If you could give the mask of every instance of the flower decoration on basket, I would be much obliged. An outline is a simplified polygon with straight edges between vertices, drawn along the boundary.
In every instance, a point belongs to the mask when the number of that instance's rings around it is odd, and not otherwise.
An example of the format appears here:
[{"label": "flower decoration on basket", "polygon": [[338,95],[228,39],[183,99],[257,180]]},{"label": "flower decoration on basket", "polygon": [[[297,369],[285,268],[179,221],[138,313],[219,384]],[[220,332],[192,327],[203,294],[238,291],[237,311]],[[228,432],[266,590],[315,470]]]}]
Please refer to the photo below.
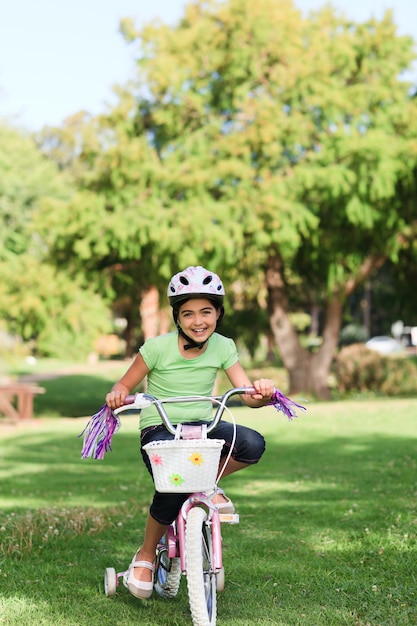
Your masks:
[{"label": "flower decoration on basket", "polygon": [[172,474],[169,478],[170,482],[174,485],[177,486],[181,486],[184,481],[184,479],[178,474]]},{"label": "flower decoration on basket", "polygon": [[195,452],[190,456],[188,460],[192,462],[193,465],[199,466],[203,464],[204,463],[204,459],[202,454],[198,452]]}]

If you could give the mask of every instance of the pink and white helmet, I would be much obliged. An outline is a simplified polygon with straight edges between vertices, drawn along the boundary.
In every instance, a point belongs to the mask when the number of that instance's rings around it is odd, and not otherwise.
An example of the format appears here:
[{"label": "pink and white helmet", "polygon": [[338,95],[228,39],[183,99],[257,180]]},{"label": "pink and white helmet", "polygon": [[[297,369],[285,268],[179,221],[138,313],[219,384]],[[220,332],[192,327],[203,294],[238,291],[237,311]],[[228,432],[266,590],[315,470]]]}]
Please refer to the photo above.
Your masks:
[{"label": "pink and white helmet", "polygon": [[171,277],[167,293],[169,301],[172,306],[182,301],[195,297],[206,297],[219,303],[222,304],[225,291],[222,283],[218,275],[200,266],[191,266]]}]

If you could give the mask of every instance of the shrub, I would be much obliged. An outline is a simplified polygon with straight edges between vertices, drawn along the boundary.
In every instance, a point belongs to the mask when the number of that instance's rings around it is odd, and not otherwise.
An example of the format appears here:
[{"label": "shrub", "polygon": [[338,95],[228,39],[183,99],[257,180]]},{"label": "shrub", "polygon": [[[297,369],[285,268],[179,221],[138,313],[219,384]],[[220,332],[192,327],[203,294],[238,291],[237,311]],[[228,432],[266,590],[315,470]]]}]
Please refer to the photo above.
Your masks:
[{"label": "shrub", "polygon": [[[401,358],[390,359],[389,374],[381,386],[380,392],[384,395],[392,396],[399,395],[415,395],[417,391],[417,368],[415,364],[407,359]],[[395,364],[395,367],[390,367],[393,360]]]},{"label": "shrub", "polygon": [[343,394],[354,392],[372,392],[390,396],[403,395],[412,395],[416,393],[417,368],[415,364],[406,358],[383,356],[361,344],[354,344],[342,348],[335,361],[335,373],[338,391]]},{"label": "shrub", "polygon": [[368,335],[367,331],[363,326],[351,323],[342,328],[339,337],[339,346],[346,346],[359,343],[363,343],[368,339]]}]

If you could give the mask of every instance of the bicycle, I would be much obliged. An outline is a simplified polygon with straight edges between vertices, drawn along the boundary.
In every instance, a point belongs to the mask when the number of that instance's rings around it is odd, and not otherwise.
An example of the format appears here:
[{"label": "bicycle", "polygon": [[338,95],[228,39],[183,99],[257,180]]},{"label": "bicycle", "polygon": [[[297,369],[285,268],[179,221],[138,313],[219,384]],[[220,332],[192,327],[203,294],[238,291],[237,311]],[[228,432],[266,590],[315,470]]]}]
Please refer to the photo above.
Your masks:
[{"label": "bicycle", "polygon": [[[216,489],[218,468],[223,440],[207,439],[207,435],[215,429],[226,410],[232,415],[226,404],[233,395],[256,392],[253,388],[232,388],[222,396],[189,396],[160,400],[147,394],[139,394],[127,397],[124,405],[114,411],[115,414],[134,409],[140,410],[151,403],[155,405],[165,426],[176,438],[170,441],[154,442],[145,446],[149,455],[162,452],[162,448],[173,444],[177,449],[187,442],[196,442],[190,444],[195,451],[195,463],[201,465],[198,449],[207,452],[203,442],[216,442],[211,446],[216,452],[211,460],[211,474],[199,488],[194,489],[185,502],[176,520],[156,547],[154,589],[159,596],[166,598],[174,598],[179,590],[181,575],[186,576],[190,611],[194,626],[212,626],[216,624],[217,608],[217,592],[223,591],[225,582],[222,551],[221,523],[239,524],[239,515],[235,513],[220,513],[205,492],[211,489]],[[188,429],[183,425],[173,426],[163,405],[170,402],[191,402],[207,400],[218,405],[213,418],[209,424]],[[105,594],[109,597],[115,595],[120,577],[126,587],[128,571],[117,573],[115,569],[110,567],[105,570],[104,582]],[[172,491],[173,487],[166,484],[168,477],[158,477],[154,471],[154,480],[158,490]],[[189,488],[181,483],[179,486],[183,491]],[[164,462],[161,462],[152,468],[157,470]],[[186,446],[187,451],[185,458],[189,453],[190,446]],[[207,478],[207,466],[203,475]],[[158,480],[163,481],[158,486]],[[185,434],[186,438],[179,438]],[[172,455],[172,448],[168,454]]]},{"label": "bicycle", "polygon": [[[163,492],[171,492],[176,489],[188,495],[177,518],[156,548],[154,586],[156,593],[165,598],[174,598],[178,591],[182,574],[186,576],[190,609],[194,626],[212,626],[216,624],[217,608],[216,593],[223,591],[225,579],[222,554],[221,522],[239,524],[239,516],[235,513],[220,513],[211,500],[222,473],[218,474],[220,455],[225,440],[207,439],[207,434],[215,430],[226,409],[234,422],[233,414],[226,405],[232,395],[255,393],[254,387],[229,389],[223,396],[191,396],[161,399],[141,393],[126,397],[124,405],[113,411],[105,404],[90,420],[84,430],[79,436],[84,438],[81,458],[103,459],[106,452],[110,450],[113,435],[120,427],[119,413],[128,410],[139,410],[154,403],[163,423],[175,439],[168,441],[154,441],[144,446],[150,456],[156,490]],[[205,400],[218,405],[211,423],[202,426],[172,425],[163,405],[172,402],[195,402]],[[291,420],[297,416],[296,409],[306,409],[286,396],[276,387],[268,404],[283,413]],[[114,596],[121,577],[126,587],[129,570],[118,573],[111,567],[105,569],[104,586],[106,596]],[[187,465],[184,476],[175,471],[175,463],[179,460]],[[189,443],[195,451],[188,457],[182,453]],[[233,439],[223,467],[227,465],[234,443]],[[174,464],[169,471],[159,472],[161,468],[169,467],[172,460]],[[196,469],[203,467],[203,472],[190,472],[192,465]],[[181,449],[180,457],[172,453]],[[204,450],[204,459],[199,450]]]}]

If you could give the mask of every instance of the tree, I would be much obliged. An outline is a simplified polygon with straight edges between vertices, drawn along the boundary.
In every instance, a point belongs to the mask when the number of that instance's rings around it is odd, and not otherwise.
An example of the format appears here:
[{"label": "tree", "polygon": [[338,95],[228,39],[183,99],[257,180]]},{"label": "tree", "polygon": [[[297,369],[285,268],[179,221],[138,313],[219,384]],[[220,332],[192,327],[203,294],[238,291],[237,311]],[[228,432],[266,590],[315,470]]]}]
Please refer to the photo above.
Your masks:
[{"label": "tree", "polygon": [[163,206],[152,193],[156,171],[160,165],[157,155],[147,139],[143,126],[137,123],[132,114],[136,109],[136,102],[129,91],[119,89],[119,104],[106,114],[93,118],[82,113],[69,118],[61,128],[45,129],[38,139],[38,143],[45,154],[72,177],[79,192],[70,201],[51,210],[47,209],[40,214],[37,227],[47,244],[53,262],[58,267],[67,267],[72,275],[83,274],[87,281],[94,282],[98,291],[107,299],[111,300],[114,315],[127,319],[125,334],[128,356],[135,347],[140,333],[140,303],[143,295],[158,282],[159,273],[155,270],[157,255],[154,248],[155,238],[162,244],[171,240],[169,228],[162,216]]},{"label": "tree", "polygon": [[[62,128],[45,129],[38,139],[38,143],[45,154],[72,177],[78,191],[69,202],[47,206],[39,215],[36,225],[38,232],[46,243],[53,263],[75,275],[82,273],[87,281],[94,281],[101,294],[112,299],[114,313],[127,319],[126,339],[129,353],[136,344],[141,299],[154,287],[164,291],[168,279],[178,267],[211,261],[217,246],[218,226],[213,217],[213,212],[222,210],[211,200],[212,210],[209,215],[205,206],[188,208],[172,199],[164,162],[154,142],[150,141],[146,115],[137,113],[138,104],[131,92],[119,89],[119,104],[107,113],[94,118],[81,114],[68,119]],[[232,252],[233,247],[228,236],[225,232],[222,237]],[[211,232],[214,236],[211,244],[206,241]],[[166,328],[166,320],[163,316],[162,323]]]},{"label": "tree", "polygon": [[56,176],[52,164],[39,154],[32,139],[16,130],[6,126],[0,126],[0,261],[7,261],[18,255],[28,252],[33,244],[33,235],[28,227],[33,212],[38,207],[43,196],[52,195],[64,198],[66,193],[62,184]]},{"label": "tree", "polygon": [[[336,348],[346,298],[388,260],[397,263],[404,241],[415,238],[416,105],[402,76],[414,58],[412,38],[398,36],[390,11],[381,19],[357,25],[328,6],[304,20],[291,1],[203,0],[188,4],[178,25],[150,24],[138,33],[129,19],[122,22],[122,30],[131,46],[137,46],[138,73],[136,82],[121,91],[118,106],[97,121],[99,142],[90,131],[78,151],[76,170],[96,219],[74,206],[76,235],[69,242],[65,225],[60,241],[67,241],[66,258],[75,251],[93,269],[111,269],[114,280],[129,282],[144,288],[162,284],[172,270],[189,263],[207,263],[233,284],[233,300],[266,301],[271,331],[289,376],[291,392],[305,391],[328,397],[328,373]],[[320,348],[313,354],[302,347],[290,316],[291,311],[321,307],[325,311]],[[88,233],[79,227],[88,221]],[[133,269],[141,275],[135,283]]]},{"label": "tree", "polygon": [[91,352],[98,333],[108,326],[108,318],[105,305],[92,289],[88,289],[80,278],[69,277],[64,270],[58,271],[46,260],[47,250],[34,225],[37,215],[47,207],[52,207],[67,202],[71,196],[72,190],[65,178],[57,172],[52,163],[42,156],[31,137],[4,125],[0,130],[0,245],[0,315],[4,329],[31,344],[37,354],[59,355],[65,350],[66,355],[77,356]]},{"label": "tree", "polygon": [[[399,77],[409,67],[414,55],[411,38],[397,36],[390,11],[381,19],[357,25],[327,7],[304,21],[291,2],[232,0],[228,2],[198,2],[188,5],[184,18],[175,29],[150,25],[137,38],[143,51],[139,66],[151,93],[147,123],[165,167],[163,181],[169,197],[187,212],[199,203],[218,226],[216,240],[223,249],[217,253],[232,276],[231,260],[239,276],[265,278],[272,333],[289,373],[291,391],[311,391],[324,398],[328,395],[327,377],[337,344],[345,298],[389,259],[397,260],[405,231],[413,229],[415,193],[416,137],[416,107],[408,84]],[[288,315],[295,295],[304,306],[319,305],[325,310],[322,345],[314,355],[302,348]],[[304,298],[300,297],[300,283],[304,288]]]}]

